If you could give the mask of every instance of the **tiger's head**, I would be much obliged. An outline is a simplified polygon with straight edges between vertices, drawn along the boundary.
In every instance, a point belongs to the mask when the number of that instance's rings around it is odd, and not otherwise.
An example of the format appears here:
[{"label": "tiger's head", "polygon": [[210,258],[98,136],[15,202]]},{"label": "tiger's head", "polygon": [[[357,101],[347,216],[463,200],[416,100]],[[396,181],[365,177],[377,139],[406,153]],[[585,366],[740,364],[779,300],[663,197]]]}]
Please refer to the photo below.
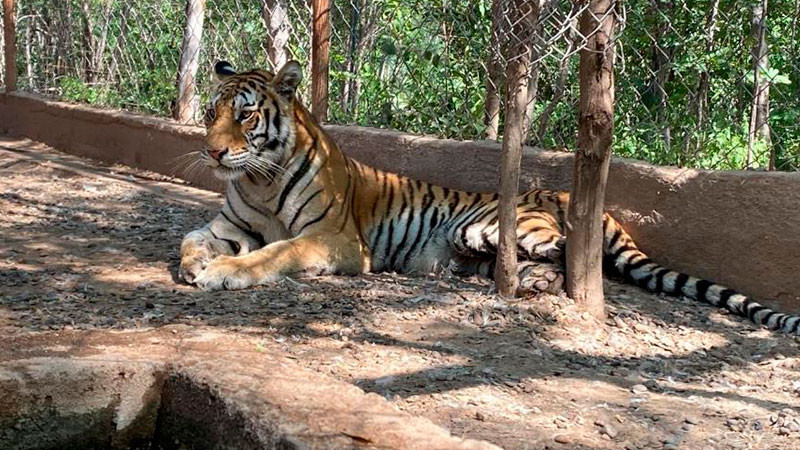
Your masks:
[{"label": "tiger's head", "polygon": [[211,167],[218,178],[232,180],[247,174],[272,178],[281,169],[281,164],[292,150],[295,138],[293,105],[296,89],[302,78],[301,67],[296,61],[287,62],[274,76],[271,72],[259,70],[237,73],[228,62],[222,61],[215,65],[214,70],[217,84],[204,117],[206,129],[206,147],[201,153],[201,157],[207,166]]}]

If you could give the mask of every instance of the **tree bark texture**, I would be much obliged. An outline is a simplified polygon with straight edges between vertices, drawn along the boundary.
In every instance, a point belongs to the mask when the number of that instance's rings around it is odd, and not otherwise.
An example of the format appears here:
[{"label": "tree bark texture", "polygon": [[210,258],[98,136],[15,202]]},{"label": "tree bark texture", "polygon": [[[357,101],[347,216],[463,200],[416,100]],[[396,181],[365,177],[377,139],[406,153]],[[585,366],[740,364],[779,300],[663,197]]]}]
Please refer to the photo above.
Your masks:
[{"label": "tree bark texture", "polygon": [[[569,72],[571,55],[578,40],[577,32],[571,31],[567,42],[567,46],[565,50],[565,56],[561,60],[559,64],[558,74],[556,84],[553,90],[552,98],[540,115],[538,127],[534,137],[534,145],[541,145],[548,127],[550,117],[555,111],[564,95]],[[573,25],[577,28],[577,22]]]},{"label": "tree bark texture", "polygon": [[497,140],[500,120],[501,94],[501,88],[503,81],[503,26],[504,4],[508,4],[508,0],[493,0],[491,12],[491,28],[490,47],[488,52],[486,64],[487,68],[485,108],[485,115],[484,122],[486,126],[486,140]]},{"label": "tree bark texture", "polygon": [[320,123],[325,122],[327,118],[328,106],[329,71],[329,52],[331,31],[330,20],[330,0],[313,0],[312,7],[313,26],[312,31],[312,64],[311,83],[312,105],[312,116]]},{"label": "tree bark texture", "polygon": [[567,269],[566,284],[568,294],[580,305],[596,318],[602,320],[605,314],[602,274],[603,230],[603,216],[604,200],[611,150],[613,130],[614,76],[614,47],[611,39],[614,28],[615,0],[591,0],[588,11],[583,12],[580,21],[580,33],[589,38],[580,53],[579,81],[580,85],[578,144],[573,173],[573,186],[567,220]]},{"label": "tree bark texture", "polygon": [[268,40],[267,44],[269,61],[276,72],[287,62],[287,47],[290,37],[290,26],[288,14],[284,0],[263,0],[262,7],[262,17],[267,29]]},{"label": "tree bark texture", "polygon": [[494,274],[496,286],[499,294],[504,297],[514,297],[518,286],[516,221],[517,217],[517,200],[519,192],[520,163],[522,150],[526,109],[528,102],[528,87],[530,62],[532,47],[532,27],[525,19],[533,14],[532,2],[521,0],[511,0],[509,12],[513,26],[507,58],[506,77],[506,95],[505,122],[502,147],[498,209],[499,223],[499,239],[496,265]]},{"label": "tree bark texture", "polygon": [[173,113],[173,118],[182,123],[189,123],[193,121],[196,115],[199,104],[196,93],[196,76],[199,64],[200,51],[205,13],[206,0],[187,0],[186,7],[186,23],[184,33],[183,42],[177,77],[177,88],[178,96]]},{"label": "tree bark texture", "polygon": [[655,0],[653,4],[653,13],[656,18],[656,29],[653,33],[652,52],[652,70],[654,74],[652,85],[652,92],[657,103],[658,122],[662,127],[662,137],[667,155],[672,155],[672,130],[668,115],[669,101],[669,96],[667,84],[670,80],[671,64],[675,48],[666,38],[675,32],[670,21],[663,18],[672,16],[675,10],[673,1]]},{"label": "tree bark texture", "polygon": [[5,78],[5,92],[11,92],[16,90],[17,80],[15,27],[14,4],[14,0],[3,0],[3,22],[4,44]]},{"label": "tree bark texture", "polygon": [[[766,39],[767,0],[763,0],[753,7],[752,20],[752,31],[754,42],[752,53],[753,61],[753,86],[754,86],[748,137],[748,148],[746,165],[747,169],[754,163],[753,144],[758,138],[770,146],[769,109],[769,100],[770,80],[763,75],[769,67],[768,50]],[[770,151],[769,170],[774,170],[774,150]]]}]

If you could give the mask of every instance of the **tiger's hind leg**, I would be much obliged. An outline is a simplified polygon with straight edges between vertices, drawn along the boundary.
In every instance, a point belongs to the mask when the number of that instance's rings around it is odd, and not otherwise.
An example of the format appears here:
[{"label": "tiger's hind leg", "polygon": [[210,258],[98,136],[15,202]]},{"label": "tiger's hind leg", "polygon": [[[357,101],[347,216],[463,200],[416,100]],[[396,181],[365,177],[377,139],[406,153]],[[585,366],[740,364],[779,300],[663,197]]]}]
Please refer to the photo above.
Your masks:
[{"label": "tiger's hind leg", "polygon": [[[559,294],[563,289],[565,277],[562,265],[547,262],[523,260],[518,263],[518,271],[519,283],[516,295],[534,295],[540,293]],[[488,256],[484,258],[475,258],[459,257],[454,260],[453,274],[464,276],[479,275],[494,280],[495,259]]]},{"label": "tiger's hind leg", "polygon": [[[527,294],[543,292],[555,294],[562,291],[565,279],[563,262],[566,239],[553,215],[549,212],[533,208],[522,207],[518,209],[517,232],[517,251],[520,261],[518,265],[519,286],[518,294]],[[479,265],[478,273],[493,279],[494,265],[499,236],[496,214],[490,214],[483,219],[467,225],[453,233],[454,247],[459,254],[475,257],[482,257],[484,262]]]}]

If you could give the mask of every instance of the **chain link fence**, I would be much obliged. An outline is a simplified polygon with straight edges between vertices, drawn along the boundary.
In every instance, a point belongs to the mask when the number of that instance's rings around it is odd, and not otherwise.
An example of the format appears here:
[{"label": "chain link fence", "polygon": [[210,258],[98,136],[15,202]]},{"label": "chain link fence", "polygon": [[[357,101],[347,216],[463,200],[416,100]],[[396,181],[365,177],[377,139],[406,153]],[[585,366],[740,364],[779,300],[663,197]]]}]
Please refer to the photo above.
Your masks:
[{"label": "chain link fence", "polygon": [[[527,141],[546,148],[576,148],[578,93],[578,53],[587,40],[579,32],[578,19],[587,2],[499,0],[330,0],[330,38],[328,122],[365,125],[460,139],[495,139],[503,133],[504,71],[517,34],[512,12],[522,4],[533,5],[523,19],[532,45],[528,83]],[[800,164],[800,72],[796,34],[800,3],[795,1],[751,2],[632,0],[617,4],[615,153],[662,164],[719,169],[765,168],[794,171]],[[190,121],[199,119],[198,106],[207,99],[212,63],[224,58],[240,69],[273,68],[295,58],[311,73],[311,48],[314,11],[310,0],[16,0],[18,88],[61,99]],[[310,83],[305,82],[299,90],[307,105],[310,101]]]}]

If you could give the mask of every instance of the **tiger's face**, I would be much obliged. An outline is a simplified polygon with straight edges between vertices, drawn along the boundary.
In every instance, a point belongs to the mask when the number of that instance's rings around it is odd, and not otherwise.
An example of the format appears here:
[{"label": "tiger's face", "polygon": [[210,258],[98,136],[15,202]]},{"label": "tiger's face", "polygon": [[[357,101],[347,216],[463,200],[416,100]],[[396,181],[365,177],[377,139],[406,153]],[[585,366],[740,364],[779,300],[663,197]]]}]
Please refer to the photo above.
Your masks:
[{"label": "tiger's face", "polygon": [[295,61],[289,61],[275,76],[270,72],[258,70],[240,73],[235,72],[230,64],[224,61],[216,64],[214,69],[218,85],[204,116],[206,131],[206,147],[200,154],[205,164],[213,169],[215,176],[225,180],[233,180],[246,174],[265,177],[271,180],[281,169],[281,163],[285,160],[294,144],[294,122],[293,105],[296,89],[302,77],[300,65]]}]

